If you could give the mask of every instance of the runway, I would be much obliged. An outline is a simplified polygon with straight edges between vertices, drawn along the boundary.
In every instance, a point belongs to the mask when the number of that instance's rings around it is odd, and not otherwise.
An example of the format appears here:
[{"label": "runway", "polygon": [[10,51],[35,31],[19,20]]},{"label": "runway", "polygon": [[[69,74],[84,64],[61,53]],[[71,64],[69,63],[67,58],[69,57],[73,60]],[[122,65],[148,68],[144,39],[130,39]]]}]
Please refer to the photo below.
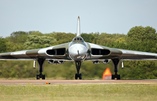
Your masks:
[{"label": "runway", "polygon": [[63,84],[157,84],[157,80],[0,80],[0,85],[25,85],[29,84],[42,85],[46,85],[50,84],[48,85]]}]

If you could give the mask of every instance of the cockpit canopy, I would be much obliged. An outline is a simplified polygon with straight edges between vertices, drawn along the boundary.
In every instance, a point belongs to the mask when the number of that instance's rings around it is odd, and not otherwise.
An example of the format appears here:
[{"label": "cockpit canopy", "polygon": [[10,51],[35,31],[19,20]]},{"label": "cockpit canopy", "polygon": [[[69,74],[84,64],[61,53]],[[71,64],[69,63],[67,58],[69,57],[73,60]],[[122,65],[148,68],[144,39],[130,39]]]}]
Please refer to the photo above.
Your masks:
[{"label": "cockpit canopy", "polygon": [[73,42],[83,42],[84,41],[82,37],[75,37],[73,40]]}]

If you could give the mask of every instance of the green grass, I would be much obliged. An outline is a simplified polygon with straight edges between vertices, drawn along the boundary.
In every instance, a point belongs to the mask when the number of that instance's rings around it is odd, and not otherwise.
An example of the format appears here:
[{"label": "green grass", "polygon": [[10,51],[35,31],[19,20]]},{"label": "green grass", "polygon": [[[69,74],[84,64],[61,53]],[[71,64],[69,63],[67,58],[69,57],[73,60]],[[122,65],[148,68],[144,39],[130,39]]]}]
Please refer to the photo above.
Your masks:
[{"label": "green grass", "polygon": [[47,85],[33,85],[30,84],[26,85],[0,85],[0,101],[149,101],[156,101],[157,99],[157,84],[75,84],[69,85],[71,84]]}]

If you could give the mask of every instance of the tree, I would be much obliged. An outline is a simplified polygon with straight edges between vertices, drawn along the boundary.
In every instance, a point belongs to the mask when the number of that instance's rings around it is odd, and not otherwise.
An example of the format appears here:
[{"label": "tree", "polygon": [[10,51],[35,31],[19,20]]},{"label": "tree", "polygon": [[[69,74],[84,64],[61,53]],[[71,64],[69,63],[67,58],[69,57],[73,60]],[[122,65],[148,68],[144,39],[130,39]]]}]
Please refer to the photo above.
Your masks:
[{"label": "tree", "polygon": [[[134,49],[142,51],[146,51],[153,52],[157,52],[157,47],[156,47],[157,45],[157,37],[156,30],[153,28],[149,26],[145,27],[140,26],[136,26],[132,28],[131,28],[128,33],[127,36],[128,34],[128,40],[127,40],[130,45],[131,48],[129,49]],[[156,49],[156,51],[155,51],[154,46]]]},{"label": "tree", "polygon": [[145,27],[141,26],[136,26],[132,28],[131,28],[128,33],[127,35],[129,35],[127,36],[133,40],[139,41],[152,40],[156,40],[157,38],[156,30],[153,28],[149,26]]},{"label": "tree", "polygon": [[[123,48],[135,50],[147,51],[152,52],[156,52],[157,54],[157,41],[156,30],[153,28],[148,26],[148,27],[137,26],[130,29],[127,35],[123,34],[117,34],[119,33],[114,34],[104,33],[84,33],[81,35],[87,43],[88,42],[95,43],[100,45],[117,48]],[[68,42],[69,42],[77,35],[70,33],[58,32],[54,32],[46,34],[42,34],[41,32],[37,31],[33,31],[27,32],[19,31],[17,32],[13,32],[9,37],[5,38],[0,38],[0,50],[1,52],[12,51],[16,51],[24,49],[33,49],[47,47],[51,46]],[[124,63],[125,69],[123,69],[119,68],[119,72],[122,77],[122,79],[145,79],[149,78],[156,79],[157,77],[157,70],[155,69],[157,65],[156,61],[124,61]],[[25,78],[34,77],[37,71],[39,70],[35,69],[29,67],[32,67],[32,61],[0,61],[0,77],[4,77],[8,78],[12,77],[19,78]],[[58,65],[54,64],[48,64],[46,60],[45,64],[44,72],[47,76],[56,79],[73,79],[74,74],[76,71],[74,62],[66,62],[63,64]],[[105,68],[106,67],[110,67],[112,66],[112,62],[108,63],[110,64],[105,64],[105,65],[101,63],[97,65],[93,65],[91,61],[85,61],[87,62],[83,62],[81,71],[84,75],[84,79],[94,79],[92,78],[100,79]],[[111,71],[113,71],[113,68],[111,68]]]},{"label": "tree", "polygon": [[28,33],[26,32],[21,31],[17,31],[17,32],[10,33],[12,34],[8,37],[4,39],[6,39],[7,51],[12,51],[23,50],[24,48],[24,44],[23,46],[24,43],[27,39]]},{"label": "tree", "polygon": [[24,43],[27,39],[28,33],[23,31],[19,31],[11,33],[10,37],[6,38],[9,40],[14,43]]},{"label": "tree", "polygon": [[36,36],[40,35],[38,36],[42,35],[42,33],[38,31],[29,31],[28,34],[31,35],[38,35]]},{"label": "tree", "polygon": [[56,32],[52,33],[54,38],[56,39],[56,44],[60,44],[64,43],[69,42],[75,37],[75,34],[69,33],[59,32]]},{"label": "tree", "polygon": [[82,33],[81,35],[84,39],[86,42],[92,42],[95,38],[92,32],[91,34]]},{"label": "tree", "polygon": [[5,52],[7,48],[6,44],[6,40],[5,39],[0,37],[0,52]]},{"label": "tree", "polygon": [[25,48],[30,49],[44,48],[47,47],[51,46],[56,40],[55,41],[54,37],[48,37],[50,36],[45,34],[44,36],[43,34],[41,35],[30,34],[28,37],[28,38],[24,44]]}]

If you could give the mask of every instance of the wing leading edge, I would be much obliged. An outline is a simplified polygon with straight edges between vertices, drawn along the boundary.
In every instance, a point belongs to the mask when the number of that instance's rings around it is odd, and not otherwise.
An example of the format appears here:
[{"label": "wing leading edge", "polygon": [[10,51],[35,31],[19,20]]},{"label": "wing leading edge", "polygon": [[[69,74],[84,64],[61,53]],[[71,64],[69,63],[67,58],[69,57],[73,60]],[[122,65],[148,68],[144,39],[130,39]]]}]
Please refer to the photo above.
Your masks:
[{"label": "wing leading edge", "polygon": [[[91,59],[112,59],[116,58],[121,59],[133,59],[131,60],[135,59],[136,60],[145,59],[149,60],[150,59],[157,59],[157,54],[155,53],[146,52],[138,51],[128,50],[113,48],[111,48],[99,45],[90,43],[88,43],[90,47],[91,51],[91,54],[90,58],[88,58],[89,61],[91,57]],[[92,49],[96,49],[98,50],[97,53],[93,54]],[[103,52],[106,52],[106,54],[102,52],[104,51],[101,50],[108,50]]]},{"label": "wing leading edge", "polygon": [[69,44],[70,43],[64,43],[66,44],[62,44],[58,45],[45,48],[38,49],[26,50],[11,52],[4,53],[0,53],[0,58],[1,60],[12,59],[35,59],[39,58],[52,59],[66,59],[64,60],[68,59],[66,60],[70,59],[67,57],[67,48]]},{"label": "wing leading edge", "polygon": [[148,59],[146,60],[153,59],[157,59],[157,54],[155,53],[146,52],[138,51],[129,50],[119,49],[122,53],[121,58],[124,59]]}]

